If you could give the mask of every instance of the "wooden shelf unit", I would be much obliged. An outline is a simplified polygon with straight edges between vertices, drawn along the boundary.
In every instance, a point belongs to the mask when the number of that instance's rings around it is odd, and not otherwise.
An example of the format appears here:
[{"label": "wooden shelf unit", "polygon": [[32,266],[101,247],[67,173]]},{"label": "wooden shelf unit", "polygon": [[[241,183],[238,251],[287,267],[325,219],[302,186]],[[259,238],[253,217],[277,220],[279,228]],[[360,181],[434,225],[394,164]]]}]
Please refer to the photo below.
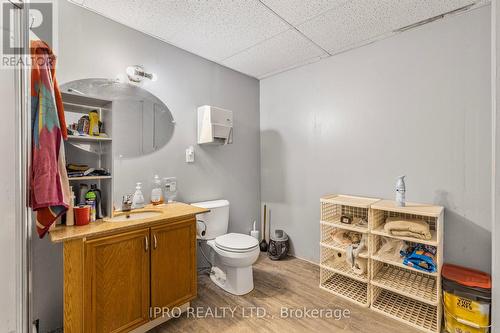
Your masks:
[{"label": "wooden shelf unit", "polygon": [[[443,244],[444,208],[440,206],[410,203],[403,207],[398,207],[395,201],[339,195],[328,195],[320,199],[321,208],[320,233],[320,287],[325,290],[382,314],[423,331],[436,333],[440,331],[442,314],[441,293],[441,270],[443,263]],[[396,258],[390,255],[379,253],[384,238],[402,240],[413,246],[419,244],[435,246],[437,251],[435,260],[437,272],[426,272],[404,265],[402,258]],[[368,274],[360,276],[353,272],[343,258],[335,258],[345,253],[348,245],[337,242],[330,235],[337,229],[341,229],[359,232],[369,236],[367,252],[363,251],[360,258],[368,258]],[[396,217],[418,219],[426,222],[430,227],[432,239],[426,240],[391,235],[384,230],[386,217]],[[368,222],[367,226],[354,226],[341,223],[340,218],[343,214],[367,218]]]},{"label": "wooden shelf unit", "polygon": [[[441,299],[442,295],[441,280],[441,270],[443,263],[443,241],[444,219],[444,208],[440,206],[412,203],[407,203],[405,207],[398,207],[395,201],[387,200],[382,200],[370,206],[370,257],[371,263],[370,282],[371,308],[378,312],[427,332],[439,332],[441,327],[442,308]],[[438,271],[432,273],[426,272],[403,264],[402,259],[399,261],[387,255],[379,253],[383,238],[397,239],[405,241],[411,245],[424,244],[436,247],[436,254],[435,263]],[[409,237],[391,235],[384,230],[385,221],[387,217],[397,217],[422,220],[429,225],[432,236],[432,240],[425,240]]]},{"label": "wooden shelf unit", "polygon": [[[368,234],[369,230],[369,208],[371,204],[378,201],[380,199],[358,197],[345,195],[329,195],[320,198],[321,211],[320,230],[320,248],[321,252],[320,269],[320,287],[336,295],[352,301],[357,304],[365,307],[369,307],[370,297],[369,279],[370,265],[369,257],[370,239]],[[357,232],[367,237],[367,249],[361,252],[360,257],[363,260],[367,260],[367,269],[365,274],[356,274],[345,260],[345,256],[348,244],[342,244],[336,241],[332,237],[332,233],[339,229]],[[367,223],[366,225],[357,225],[345,224],[340,221],[341,215],[348,215],[365,219]]]},{"label": "wooden shelf unit", "polygon": [[112,130],[112,101],[98,98],[65,92],[61,92],[65,113],[68,123],[72,121],[76,122],[80,117],[92,111],[97,111],[104,124],[107,137],[70,135],[65,143],[66,161],[68,163],[81,164],[96,168],[104,168],[109,170],[112,175],[106,176],[95,176],[69,177],[70,185],[73,185],[73,191],[77,194],[79,190],[77,187],[81,183],[89,186],[96,183],[102,194],[102,209],[106,216],[111,216],[113,209],[113,177]]}]

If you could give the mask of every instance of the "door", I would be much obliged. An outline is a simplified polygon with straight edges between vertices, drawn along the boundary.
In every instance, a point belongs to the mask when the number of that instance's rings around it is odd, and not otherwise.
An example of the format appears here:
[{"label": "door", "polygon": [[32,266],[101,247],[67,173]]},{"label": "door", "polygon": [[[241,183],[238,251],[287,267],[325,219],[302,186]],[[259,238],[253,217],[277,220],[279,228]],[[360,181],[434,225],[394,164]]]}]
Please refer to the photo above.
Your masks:
[{"label": "door", "polygon": [[149,245],[149,228],[113,236],[97,238],[86,242],[85,250],[85,332],[101,332],[105,333],[126,332],[149,321],[149,277],[150,258]]},{"label": "door", "polygon": [[181,305],[195,298],[197,290],[196,276],[196,222],[194,218],[176,222],[167,225],[151,228],[152,247],[151,254],[151,301],[152,307],[172,307]]}]

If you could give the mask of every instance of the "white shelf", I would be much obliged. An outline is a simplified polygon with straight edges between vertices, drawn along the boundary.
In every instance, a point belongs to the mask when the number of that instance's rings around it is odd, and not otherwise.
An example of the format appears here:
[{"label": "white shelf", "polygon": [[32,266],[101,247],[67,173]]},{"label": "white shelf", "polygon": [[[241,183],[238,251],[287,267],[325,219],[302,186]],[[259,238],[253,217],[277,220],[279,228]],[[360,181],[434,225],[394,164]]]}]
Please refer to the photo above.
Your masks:
[{"label": "white shelf", "polygon": [[[321,226],[320,243],[320,288],[361,305],[370,306],[372,310],[424,331],[436,333],[440,330],[442,312],[441,301],[441,286],[440,269],[443,262],[443,207],[424,204],[408,203],[406,207],[398,207],[395,201],[337,195],[331,195],[320,198],[321,213],[320,222]],[[378,253],[383,237],[401,240],[417,244],[436,246],[435,263],[438,271],[431,273],[404,265],[403,260],[386,254]],[[360,257],[367,258],[368,273],[361,275],[356,274],[345,260],[345,255],[348,244],[337,243],[331,236],[335,230],[334,228],[358,232],[368,236],[368,251],[363,251]],[[395,216],[405,219],[419,219],[428,223],[432,238],[427,240],[389,234],[384,229],[386,218]],[[341,223],[340,219],[343,215],[368,219],[368,226],[363,226]]]},{"label": "white shelf", "polygon": [[[331,238],[330,239],[324,240],[319,243],[323,247],[332,249],[341,252],[345,253],[347,249],[350,244],[342,244],[335,241]],[[367,248],[366,248],[361,252],[359,253],[359,257],[363,258],[367,258],[369,257]]]},{"label": "white shelf", "polygon": [[337,219],[339,220],[320,221],[320,223],[326,225],[337,228],[346,230],[355,231],[361,233],[368,233],[368,225],[364,226],[355,225],[342,223],[340,221],[340,217]]},{"label": "white shelf", "polygon": [[320,202],[329,203],[339,205],[354,207],[367,209],[373,204],[379,201],[380,199],[360,197],[353,196],[347,195],[339,195],[333,194],[335,195],[329,195],[321,197]]},{"label": "white shelf", "polygon": [[377,263],[371,280],[371,284],[376,286],[431,305],[438,306],[438,301],[437,278],[387,264],[381,263]]},{"label": "white shelf", "polygon": [[437,235],[436,231],[434,230],[430,230],[430,232],[432,236],[431,240],[427,240],[410,237],[398,236],[387,233],[384,228],[384,224],[382,224],[371,231],[372,234],[380,235],[381,236],[393,238],[411,242],[435,246],[438,246]]},{"label": "white shelf", "polygon": [[329,271],[323,270],[320,277],[320,288],[333,294],[348,300],[364,307],[369,307],[368,288],[368,284],[355,280],[343,275]]},{"label": "white shelf", "polygon": [[372,302],[371,309],[376,312],[384,315],[421,330],[428,332],[436,333],[440,331],[440,320],[438,308],[434,306],[420,302],[416,300],[382,289],[373,291],[377,293]]},{"label": "white shelf", "polygon": [[112,176],[85,176],[81,177],[68,177],[69,181],[78,181],[95,180],[101,180],[112,179]]},{"label": "white shelf", "polygon": [[[338,260],[332,258],[323,261],[320,265],[321,268],[326,269],[331,271],[348,277],[355,280],[366,283],[368,282],[368,272],[366,272],[362,275],[356,274],[346,261],[342,259]],[[368,271],[368,262],[367,264],[367,271]]]},{"label": "white shelf", "polygon": [[68,139],[70,140],[87,142],[91,142],[98,141],[96,142],[105,141],[112,141],[112,138],[107,137],[91,136],[85,135],[87,136],[72,135],[68,135]]}]

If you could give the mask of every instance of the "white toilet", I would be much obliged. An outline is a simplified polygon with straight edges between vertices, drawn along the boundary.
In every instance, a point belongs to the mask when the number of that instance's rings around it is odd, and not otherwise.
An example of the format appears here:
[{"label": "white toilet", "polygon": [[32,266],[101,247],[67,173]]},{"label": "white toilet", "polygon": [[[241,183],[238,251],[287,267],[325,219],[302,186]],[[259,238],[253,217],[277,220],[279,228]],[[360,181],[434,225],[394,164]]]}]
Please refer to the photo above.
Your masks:
[{"label": "white toilet", "polygon": [[203,202],[193,203],[194,206],[210,209],[209,213],[201,214],[197,215],[197,235],[199,239],[206,239],[208,244],[214,251],[215,262],[210,277],[214,283],[229,293],[237,295],[245,295],[254,289],[252,265],[256,262],[260,252],[259,243],[257,239],[248,235],[236,233],[227,233],[229,218],[229,202],[225,200]]}]

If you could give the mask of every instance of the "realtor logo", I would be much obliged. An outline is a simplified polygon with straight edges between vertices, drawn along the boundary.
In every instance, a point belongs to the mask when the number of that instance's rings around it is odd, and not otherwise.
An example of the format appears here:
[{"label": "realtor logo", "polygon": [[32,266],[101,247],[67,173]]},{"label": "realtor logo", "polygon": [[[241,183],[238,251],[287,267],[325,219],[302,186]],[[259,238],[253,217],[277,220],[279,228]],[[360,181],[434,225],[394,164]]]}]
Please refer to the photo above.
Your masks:
[{"label": "realtor logo", "polygon": [[[22,27],[20,22],[21,16],[21,10],[8,1],[4,0],[2,2],[1,25],[2,29],[1,38],[2,52],[1,67],[11,67],[16,66],[23,62],[23,55],[30,55],[30,50],[24,50],[21,43],[21,33]],[[53,49],[55,48],[56,22],[57,14],[55,10],[55,1],[45,0],[47,1],[33,1],[24,4],[29,7],[29,14],[28,21],[25,25],[25,28],[29,28],[29,36],[30,40],[41,40],[47,43]],[[25,65],[30,65],[30,62]]]}]

